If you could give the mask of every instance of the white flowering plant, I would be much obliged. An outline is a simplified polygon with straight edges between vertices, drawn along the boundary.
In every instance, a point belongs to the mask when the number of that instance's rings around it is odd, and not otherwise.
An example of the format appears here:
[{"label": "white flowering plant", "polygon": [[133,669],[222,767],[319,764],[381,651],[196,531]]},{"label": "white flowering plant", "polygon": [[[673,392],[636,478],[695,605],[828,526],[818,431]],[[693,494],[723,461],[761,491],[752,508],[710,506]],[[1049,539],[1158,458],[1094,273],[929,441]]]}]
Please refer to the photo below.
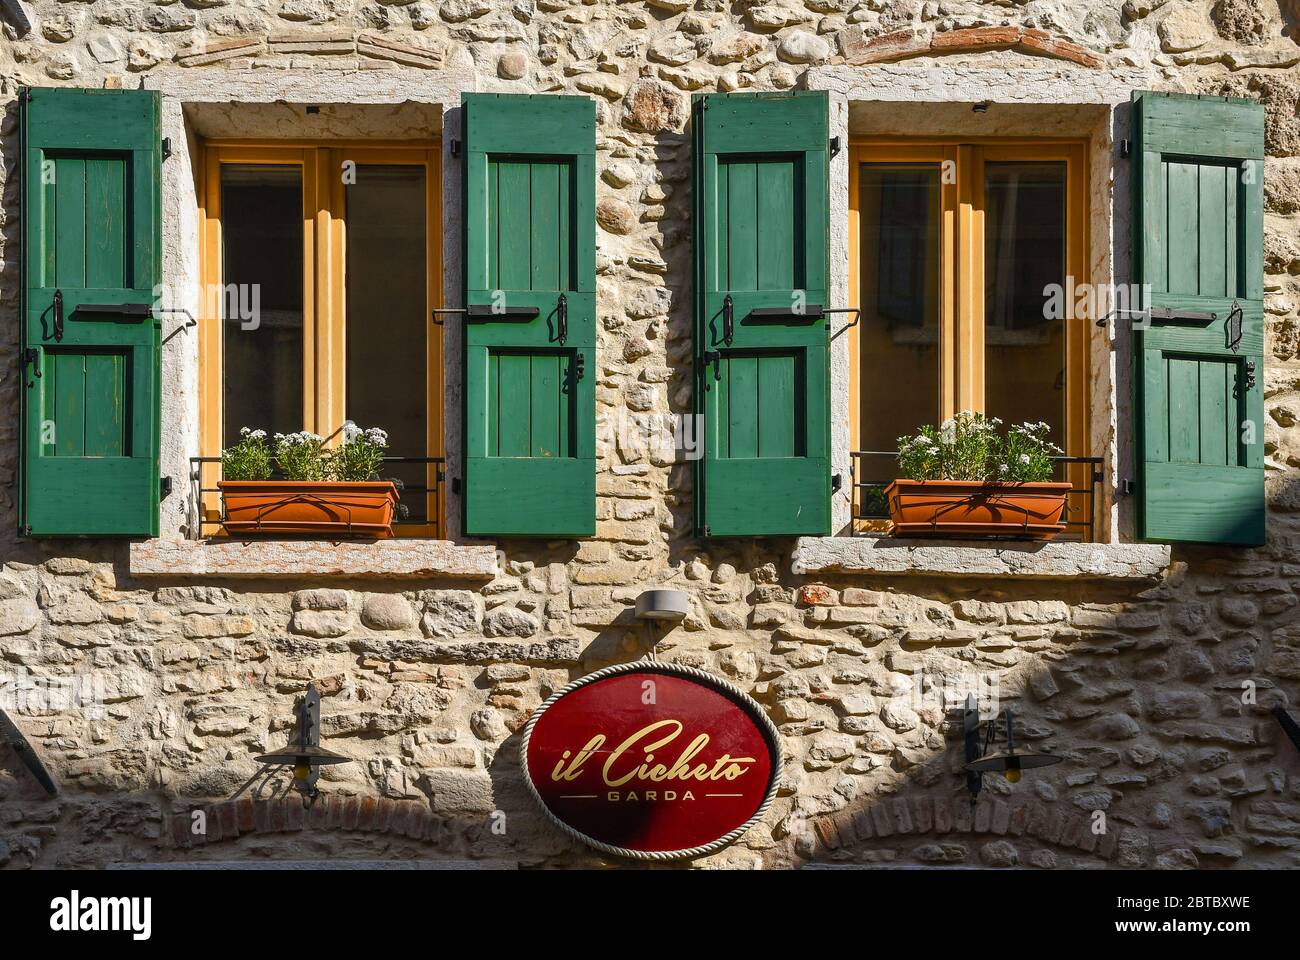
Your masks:
[{"label": "white flowering plant", "polygon": [[328,465],[329,474],[334,480],[349,481],[365,481],[376,477],[388,445],[388,434],[379,427],[362,429],[349,420],[343,427],[343,442],[329,454]]},{"label": "white flowering plant", "polygon": [[275,434],[275,457],[277,466],[287,481],[316,481],[329,479],[328,454],[324,447],[325,439],[310,431],[301,431],[293,434]]},{"label": "white flowering plant", "polygon": [[267,435],[265,431],[241,427],[240,438],[238,442],[222,451],[221,458],[223,480],[258,481],[268,479],[272,474],[271,452],[267,442]]},{"label": "white flowering plant", "polygon": [[991,479],[990,470],[991,453],[997,441],[996,429],[1001,421],[987,418],[981,413],[964,411],[945,421],[937,428],[931,425],[924,426],[913,436],[899,438],[899,468],[902,478],[916,480],[948,479],[970,481],[985,481]]},{"label": "white flowering plant", "polygon": [[1047,423],[1040,421],[1012,426],[1003,437],[999,438],[994,467],[996,480],[1012,482],[1044,482],[1052,479],[1054,466],[1051,457],[1063,455],[1064,450],[1048,440],[1050,427]]},{"label": "white flowering plant", "polygon": [[1051,480],[1053,471],[1052,457],[1063,452],[1047,439],[1050,428],[1046,423],[1027,423],[1010,427],[1004,436],[997,432],[1003,421],[976,412],[962,411],[938,426],[925,425],[916,434],[898,438],[899,475],[904,479],[915,480],[949,479],[976,482],[1039,482]]},{"label": "white flowering plant", "polygon": [[348,420],[342,430],[342,443],[333,449],[326,448],[326,439],[309,431],[274,435],[273,443],[268,443],[265,430],[241,427],[239,442],[222,451],[222,479],[258,481],[272,478],[273,473],[288,481],[364,481],[376,478],[388,446],[388,434],[379,427],[363,429]]}]

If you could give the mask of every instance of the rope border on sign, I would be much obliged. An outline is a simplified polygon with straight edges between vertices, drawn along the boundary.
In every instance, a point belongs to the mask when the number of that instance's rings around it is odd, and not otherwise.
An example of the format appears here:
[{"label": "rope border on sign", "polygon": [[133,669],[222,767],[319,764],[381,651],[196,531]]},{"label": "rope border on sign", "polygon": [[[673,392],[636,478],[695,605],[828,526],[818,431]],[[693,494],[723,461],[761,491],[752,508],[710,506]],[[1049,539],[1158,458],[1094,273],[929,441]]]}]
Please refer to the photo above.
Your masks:
[{"label": "rope border on sign", "polygon": [[[753,698],[726,679],[698,668],[676,663],[643,660],[603,668],[573,681],[549,697],[532,715],[525,726],[519,754],[523,777],[529,792],[547,818],[569,836],[604,853],[637,860],[664,861],[694,858],[714,853],[732,843],[764,817],[775,799],[784,766],[784,753],[779,731],[763,709]],[[583,833],[561,819],[547,806],[532,780],[528,768],[528,748],[535,725],[549,707],[563,697],[586,685],[614,676],[632,672],[644,672],[674,675],[700,682],[727,696],[748,714],[763,734],[773,755],[768,785],[762,801],[750,818],[721,837],[702,846],[670,851],[641,851],[610,845]]]}]

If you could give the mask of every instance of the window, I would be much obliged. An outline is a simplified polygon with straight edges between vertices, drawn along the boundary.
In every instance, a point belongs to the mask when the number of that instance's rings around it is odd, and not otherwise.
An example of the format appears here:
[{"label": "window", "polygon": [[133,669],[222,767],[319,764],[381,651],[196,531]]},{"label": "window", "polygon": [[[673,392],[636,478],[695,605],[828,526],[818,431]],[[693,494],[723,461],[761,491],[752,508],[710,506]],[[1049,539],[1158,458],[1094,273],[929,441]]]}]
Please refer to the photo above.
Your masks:
[{"label": "window", "polygon": [[[439,494],[442,378],[441,343],[430,313],[437,306],[440,218],[438,205],[439,157],[430,146],[234,144],[206,143],[201,189],[205,315],[222,319],[205,325],[201,339],[201,427],[203,456],[214,457],[247,426],[283,433],[305,430],[336,438],[346,420],[386,429],[391,440],[384,475],[400,479],[407,522],[394,527],[399,535],[437,536],[443,520]],[[215,496],[204,500],[204,521],[216,521],[221,514]],[[217,465],[206,463],[202,487],[215,485]]]},{"label": "window", "polygon": [[[989,141],[977,143],[863,141],[852,149],[850,185],[850,302],[861,306],[861,321],[850,329],[850,440],[861,479],[886,479],[893,464],[864,451],[893,452],[899,436],[963,410],[976,410],[1009,423],[1042,420],[1051,425],[1053,440],[1071,456],[1088,456],[1086,328],[1065,310],[1048,309],[1050,289],[1060,286],[1059,307],[1087,277],[1086,157],[1083,143]],[[1087,468],[1075,465],[1062,475],[1083,490],[1089,487]],[[1071,515],[1091,508],[1085,499],[1072,498]]]}]

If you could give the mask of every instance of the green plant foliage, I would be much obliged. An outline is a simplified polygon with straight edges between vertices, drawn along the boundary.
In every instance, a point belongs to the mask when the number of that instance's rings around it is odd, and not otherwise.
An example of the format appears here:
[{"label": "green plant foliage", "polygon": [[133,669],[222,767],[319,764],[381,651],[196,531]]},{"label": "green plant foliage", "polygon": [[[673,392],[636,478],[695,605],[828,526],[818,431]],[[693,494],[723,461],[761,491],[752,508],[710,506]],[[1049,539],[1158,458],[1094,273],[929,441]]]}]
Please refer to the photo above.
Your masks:
[{"label": "green plant foliage", "polygon": [[287,435],[275,434],[275,454],[276,464],[286,480],[295,481],[316,481],[330,479],[328,468],[329,455],[324,446],[324,438],[307,430]]},{"label": "green plant foliage", "polygon": [[235,481],[256,481],[268,479],[272,472],[271,455],[265,431],[241,427],[239,442],[223,450],[221,456],[223,480]]},{"label": "green plant foliage", "polygon": [[388,434],[377,426],[364,430],[349,421],[343,427],[343,443],[329,454],[328,468],[330,476],[335,480],[348,481],[364,481],[377,478],[388,443]]},{"label": "green plant foliage", "polygon": [[1049,481],[1053,478],[1054,465],[1051,458],[1063,454],[1063,450],[1047,439],[1050,429],[1049,425],[1042,421],[1035,423],[1026,423],[1010,427],[1004,436],[1000,437],[995,449],[994,468],[995,478],[1002,481],[1039,482]]}]

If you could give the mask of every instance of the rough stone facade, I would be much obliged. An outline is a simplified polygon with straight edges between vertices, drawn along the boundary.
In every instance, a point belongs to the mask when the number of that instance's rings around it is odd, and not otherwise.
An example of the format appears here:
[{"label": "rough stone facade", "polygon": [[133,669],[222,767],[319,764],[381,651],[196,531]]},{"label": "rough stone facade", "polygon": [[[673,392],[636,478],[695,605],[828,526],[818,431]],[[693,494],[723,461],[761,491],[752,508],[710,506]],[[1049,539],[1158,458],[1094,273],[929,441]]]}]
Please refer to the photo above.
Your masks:
[{"label": "rough stone facade", "polygon": [[[0,325],[0,673],[75,678],[95,701],[94,710],[55,704],[14,712],[63,788],[48,801],[9,751],[0,755],[0,867],[79,866],[186,859],[453,858],[535,866],[597,862],[541,819],[518,780],[517,741],[530,710],[574,676],[646,652],[630,606],[642,588],[666,583],[691,592],[694,610],[658,654],[715,671],[754,693],[784,734],[787,761],[777,805],[743,840],[696,866],[795,866],[809,861],[1043,867],[1300,867],[1300,757],[1268,712],[1300,697],[1300,77],[1300,6],[1290,0],[971,1],[967,0],[656,0],[616,3],[605,0],[26,0],[4,4]],[[146,575],[122,542],[16,540],[18,208],[17,85],[154,86],[172,100],[213,100],[241,84],[265,102],[415,101],[454,104],[461,90],[584,93],[596,99],[598,124],[599,411],[689,411],[691,386],[689,93],[700,90],[846,89],[856,83],[888,102],[940,87],[967,104],[998,88],[1062,103],[1114,105],[1095,90],[1136,87],[1257,97],[1267,109],[1266,264],[1269,545],[1255,550],[1174,549],[1171,557],[1070,562],[1047,571],[996,563],[969,576],[919,562],[818,574],[794,563],[794,541],[701,544],[690,536],[691,470],[635,450],[607,449],[598,464],[598,535],[583,542],[503,542],[491,575],[327,576]],[[1020,714],[1022,739],[1065,757],[1013,786],[991,775],[979,805],[966,802],[954,716],[914,690],[977,675]],[[257,771],[252,756],[286,739],[294,698],[313,680],[322,688],[326,745],[357,760],[324,771],[324,799],[306,813],[297,801],[230,797]],[[192,338],[164,356],[171,369],[166,469],[179,479],[193,448]],[[1123,225],[1129,200],[1118,163],[1092,191]],[[1124,414],[1097,430],[1112,451],[1108,477],[1124,474]],[[172,273],[193,271],[194,256],[174,231],[163,236]],[[183,536],[183,482],[169,503],[165,537]],[[843,273],[843,224],[832,224],[832,263]],[[1116,277],[1126,271],[1126,240],[1116,236],[1113,254]],[[455,302],[456,252],[447,248],[448,302]],[[194,808],[208,811],[206,836],[189,829]],[[454,225],[456,175],[447,173],[445,199]],[[174,194],[163,199],[174,224],[187,218]],[[454,425],[459,395],[453,382],[446,421]],[[25,10],[32,30],[17,29],[12,8]],[[1113,399],[1123,377],[1098,380]]]}]

